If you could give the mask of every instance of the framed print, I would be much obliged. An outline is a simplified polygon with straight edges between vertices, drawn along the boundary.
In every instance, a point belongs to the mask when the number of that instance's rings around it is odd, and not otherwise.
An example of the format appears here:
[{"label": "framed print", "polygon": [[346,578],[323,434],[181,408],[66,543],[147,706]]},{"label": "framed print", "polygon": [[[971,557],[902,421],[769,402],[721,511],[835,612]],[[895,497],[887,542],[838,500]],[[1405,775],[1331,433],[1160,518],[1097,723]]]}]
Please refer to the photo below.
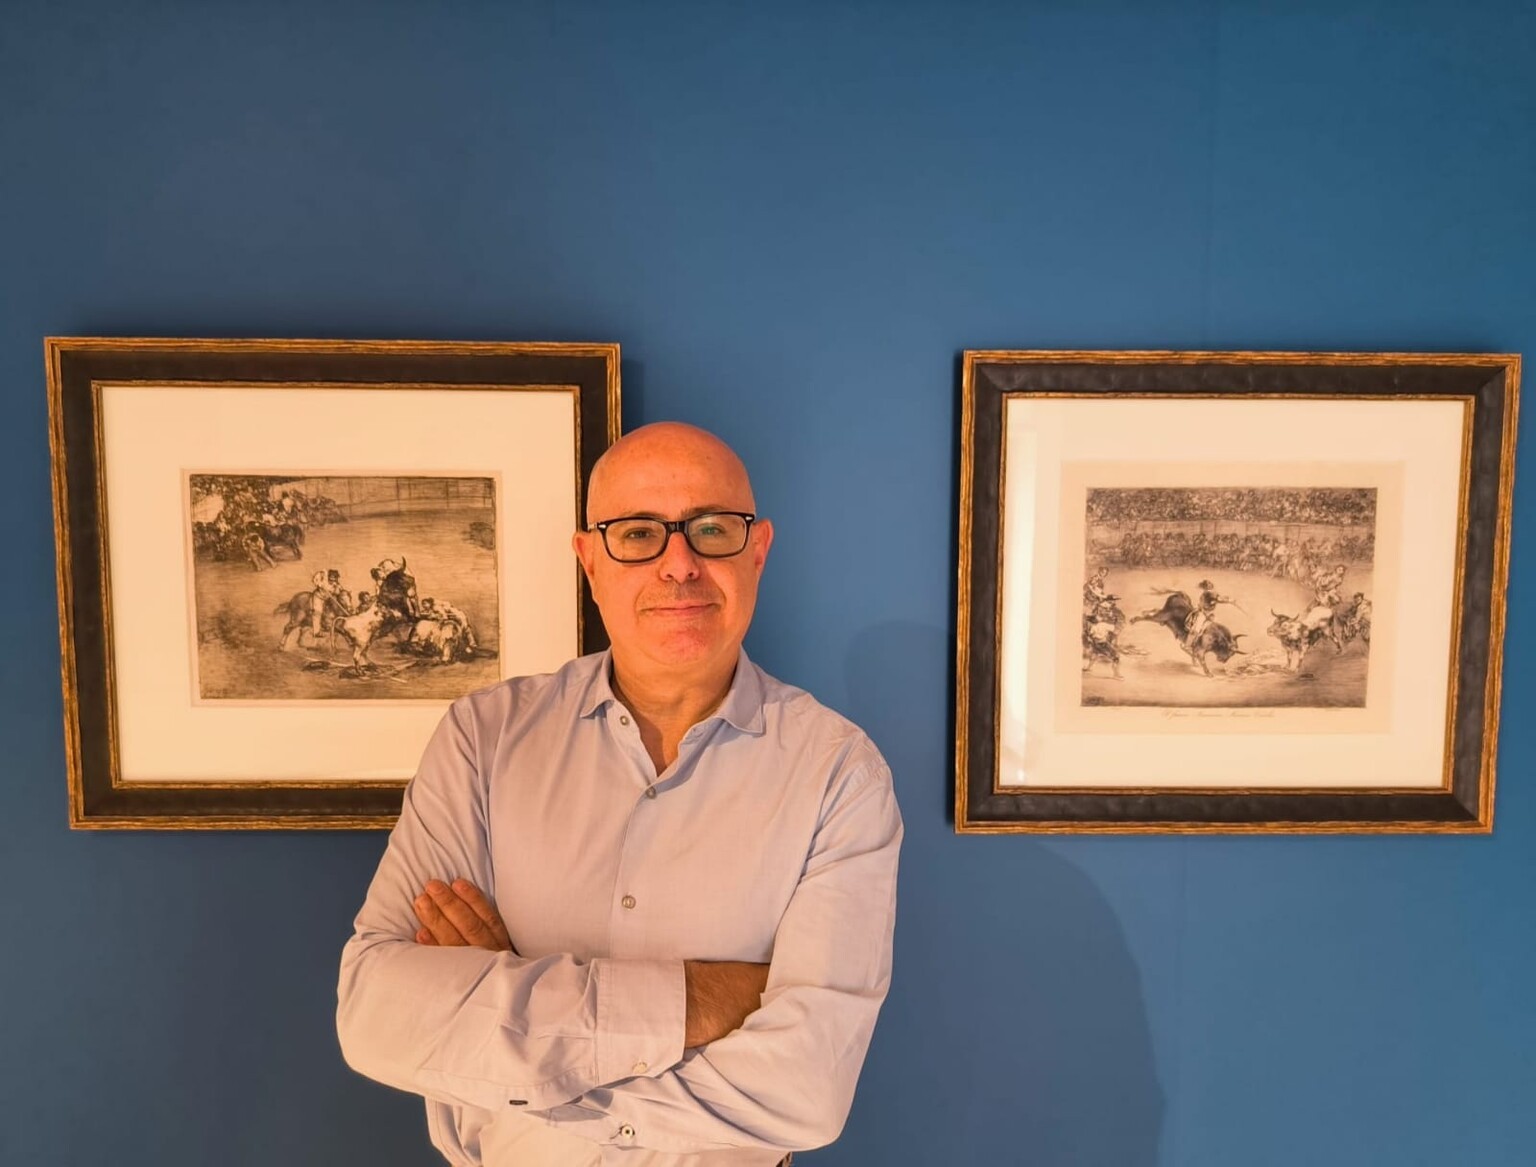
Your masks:
[{"label": "framed print", "polygon": [[964,354],[957,639],[955,829],[959,832],[1484,832],[1491,831],[1520,358],[1507,355],[973,351]]},{"label": "framed print", "polygon": [[619,431],[619,353],[617,345],[58,338],[46,341],[71,825],[82,828],[370,828],[390,826],[428,737],[453,698],[514,675],[546,671],[606,643],[568,542],[583,510],[585,476]]}]

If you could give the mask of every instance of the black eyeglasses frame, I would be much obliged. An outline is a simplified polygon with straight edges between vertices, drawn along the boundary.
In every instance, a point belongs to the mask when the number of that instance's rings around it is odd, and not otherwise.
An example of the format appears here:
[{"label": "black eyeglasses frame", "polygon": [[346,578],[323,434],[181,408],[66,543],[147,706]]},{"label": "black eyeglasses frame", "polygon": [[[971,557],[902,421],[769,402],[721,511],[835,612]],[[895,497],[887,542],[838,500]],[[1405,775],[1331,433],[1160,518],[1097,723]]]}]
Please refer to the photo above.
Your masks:
[{"label": "black eyeglasses frame", "polygon": [[[758,516],[754,513],[735,511],[715,510],[693,515],[677,520],[665,520],[652,515],[628,515],[593,523],[589,529],[601,534],[604,549],[611,559],[626,566],[632,566],[653,562],[665,555],[673,533],[681,534],[692,554],[705,559],[727,559],[742,554],[750,542],[752,526]],[[665,530],[660,549],[653,555],[640,559],[623,559],[614,554],[608,542],[608,528],[615,523],[641,520],[661,525]],[[742,546],[735,551],[723,554],[715,554],[701,551],[693,542],[687,530],[689,524],[716,516],[729,516],[742,519],[745,523]]]}]

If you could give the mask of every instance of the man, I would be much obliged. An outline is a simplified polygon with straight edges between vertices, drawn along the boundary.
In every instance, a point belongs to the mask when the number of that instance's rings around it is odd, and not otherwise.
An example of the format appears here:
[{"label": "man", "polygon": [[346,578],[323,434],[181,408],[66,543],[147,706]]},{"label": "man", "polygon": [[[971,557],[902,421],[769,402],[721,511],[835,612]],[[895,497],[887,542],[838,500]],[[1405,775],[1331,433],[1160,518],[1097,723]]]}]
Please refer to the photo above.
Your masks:
[{"label": "man", "polygon": [[593,469],[586,526],[572,540],[613,644],[611,651],[575,660],[552,675],[514,679],[456,701],[428,747],[342,960],[337,1024],[347,1062],[380,1081],[426,1095],[433,1141],[453,1164],[493,1167],[773,1167],[794,1150],[827,1144],[840,1133],[889,977],[900,822],[886,765],[865,734],[803,693],[764,674],[741,652],[774,529],[758,518],[745,467],[719,439],[686,425],[649,425],[616,443]]},{"label": "man", "polygon": [[1338,564],[1330,570],[1319,567],[1314,569],[1312,581],[1314,593],[1314,605],[1331,609],[1338,607],[1342,599],[1342,584],[1347,571],[1346,565]]},{"label": "man", "polygon": [[1088,672],[1095,660],[1103,660],[1110,663],[1115,679],[1121,679],[1120,664],[1121,655],[1116,642],[1119,633],[1126,623],[1126,617],[1117,604],[1119,596],[1108,592],[1096,605],[1092,613],[1084,616],[1083,625],[1083,662],[1082,671]]},{"label": "man", "polygon": [[263,569],[263,563],[267,567],[275,567],[276,563],[267,549],[265,541],[257,530],[252,529],[242,537],[241,544],[249,559],[254,570],[258,572]]},{"label": "man", "polygon": [[1198,601],[1186,618],[1185,644],[1191,646],[1195,644],[1198,637],[1214,617],[1216,606],[1221,603],[1232,603],[1231,598],[1218,594],[1215,590],[1215,585],[1210,579],[1203,579],[1198,583],[1199,593]]},{"label": "man", "polygon": [[460,610],[446,601],[439,603],[433,596],[421,598],[419,617],[409,633],[408,642],[416,651],[426,655],[435,655],[441,664],[449,664],[456,660],[470,660],[475,654],[473,644],[465,645],[465,635],[469,628],[467,619]]},{"label": "man", "polygon": [[353,613],[342,586],[338,568],[322,572],[318,570],[312,577],[313,588],[311,602],[311,631],[313,640],[318,642],[324,628],[328,626],[325,620],[328,610],[333,620]]},{"label": "man", "polygon": [[1347,617],[1346,638],[1351,640],[1358,636],[1362,638],[1368,647],[1370,640],[1372,605],[1362,592],[1357,592],[1353,595]]},{"label": "man", "polygon": [[1109,567],[1101,565],[1090,574],[1083,587],[1084,616],[1092,616],[1100,604],[1108,594],[1107,577]]},{"label": "man", "polygon": [[460,609],[447,600],[433,600],[429,598],[422,601],[422,613],[425,618],[454,626],[457,630],[458,655],[466,659],[473,659],[476,653],[478,643],[475,634],[466,614]]}]

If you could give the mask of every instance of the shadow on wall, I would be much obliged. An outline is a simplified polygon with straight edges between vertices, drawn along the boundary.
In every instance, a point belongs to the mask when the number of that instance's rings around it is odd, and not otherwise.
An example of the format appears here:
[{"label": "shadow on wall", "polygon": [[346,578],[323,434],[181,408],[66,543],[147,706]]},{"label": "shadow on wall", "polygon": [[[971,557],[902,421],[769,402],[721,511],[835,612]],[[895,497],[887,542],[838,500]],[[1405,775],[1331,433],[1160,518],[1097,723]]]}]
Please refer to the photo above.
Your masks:
[{"label": "shadow on wall", "polygon": [[847,660],[849,714],[873,736],[891,763],[907,826],[901,870],[894,978],[843,1140],[813,1157],[817,1164],[924,1163],[1148,1167],[1156,1163],[1166,1100],[1156,1075],[1139,973],[1112,908],[1087,874],[1044,843],[1028,836],[955,836],[933,794],[953,785],[950,715],[951,638],[944,630],[907,621],[872,626],[855,635]]}]

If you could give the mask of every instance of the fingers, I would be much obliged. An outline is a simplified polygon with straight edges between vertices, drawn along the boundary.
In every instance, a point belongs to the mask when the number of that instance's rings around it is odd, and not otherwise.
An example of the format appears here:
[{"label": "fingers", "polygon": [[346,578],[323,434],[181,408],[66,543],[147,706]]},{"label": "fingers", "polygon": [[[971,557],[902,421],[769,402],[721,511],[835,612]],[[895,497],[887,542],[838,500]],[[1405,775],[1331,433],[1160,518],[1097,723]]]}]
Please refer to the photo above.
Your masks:
[{"label": "fingers", "polygon": [[[438,880],[428,881],[425,891],[413,901],[414,912],[422,926],[416,937],[418,943],[446,946],[476,946],[492,951],[511,950],[510,937],[493,904],[470,882],[458,879],[452,887]],[[430,939],[423,939],[424,932]]]},{"label": "fingers", "polygon": [[427,893],[444,918],[451,924],[464,943],[474,946],[491,949],[496,949],[495,940],[485,920],[468,905],[454,889],[439,881],[430,881],[427,886]]},{"label": "fingers", "polygon": [[[414,912],[422,927],[417,934],[417,942],[446,946],[466,946],[469,942],[460,932],[450,918],[445,915],[437,899],[432,893],[433,884],[442,889],[447,886],[433,880],[427,885],[427,889],[413,901]],[[421,939],[424,932],[431,939],[425,940]]]},{"label": "fingers", "polygon": [[471,910],[484,925],[490,938],[497,949],[509,951],[512,947],[508,932],[498,911],[488,898],[473,884],[461,879],[453,882],[452,890]]}]

